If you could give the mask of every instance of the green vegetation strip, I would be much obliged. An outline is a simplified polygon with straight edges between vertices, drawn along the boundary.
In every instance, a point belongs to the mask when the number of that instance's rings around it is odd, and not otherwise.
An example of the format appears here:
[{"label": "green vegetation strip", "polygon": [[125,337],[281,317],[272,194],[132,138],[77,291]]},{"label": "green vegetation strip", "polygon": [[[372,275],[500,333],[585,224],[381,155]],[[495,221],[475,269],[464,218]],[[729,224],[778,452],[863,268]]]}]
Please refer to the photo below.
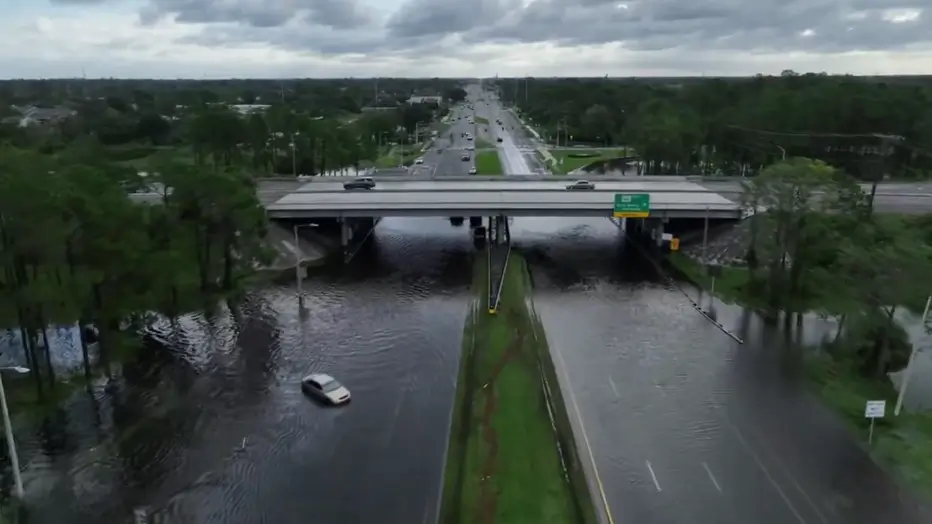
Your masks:
[{"label": "green vegetation strip", "polygon": [[475,164],[478,175],[503,175],[503,170],[497,150],[492,150],[490,151],[478,151],[476,154]]},{"label": "green vegetation strip", "polygon": [[375,163],[375,167],[382,168],[390,168],[399,167],[400,164],[409,165],[422,155],[421,149],[424,144],[416,144],[414,145],[409,145],[403,149],[399,146],[393,147],[385,154],[379,157]]},{"label": "green vegetation strip", "polygon": [[525,263],[520,255],[512,253],[505,275],[498,315],[488,315],[486,257],[477,258],[474,274],[474,291],[480,297],[467,321],[447,457],[440,522],[444,524],[489,523],[505,524],[518,523],[588,524],[596,522],[595,512],[578,457],[570,426],[543,331],[527,305],[530,283]]},{"label": "green vegetation strip", "polygon": [[486,118],[477,116],[474,119],[475,123],[478,124],[488,125],[490,121]]},{"label": "green vegetation strip", "polygon": [[[748,281],[748,273],[744,268],[722,267],[721,273],[715,280],[715,287],[716,295],[727,303],[734,303],[742,300],[743,291]],[[699,262],[682,253],[672,252],[668,254],[667,260],[674,269],[687,279],[703,289],[711,289],[712,279],[707,272],[706,268]]]},{"label": "green vegetation strip", "polygon": [[556,164],[552,168],[555,174],[565,174],[577,169],[596,163],[624,157],[630,155],[631,151],[625,148],[599,149],[573,148],[575,149],[552,149],[550,152],[556,160]]}]

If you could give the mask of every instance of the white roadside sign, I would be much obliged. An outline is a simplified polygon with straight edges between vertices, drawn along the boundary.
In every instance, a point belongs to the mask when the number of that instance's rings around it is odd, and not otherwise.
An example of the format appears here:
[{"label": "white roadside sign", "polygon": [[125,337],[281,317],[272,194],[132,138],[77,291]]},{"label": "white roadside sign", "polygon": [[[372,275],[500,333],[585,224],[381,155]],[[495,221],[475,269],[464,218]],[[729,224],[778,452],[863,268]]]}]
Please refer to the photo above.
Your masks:
[{"label": "white roadside sign", "polygon": [[886,402],[885,400],[876,400],[872,401],[867,401],[865,411],[865,418],[884,418],[885,414]]},{"label": "white roadside sign", "polygon": [[870,400],[866,402],[865,413],[865,418],[870,418],[870,426],[868,443],[871,444],[874,430],[874,423],[877,418],[884,418],[885,414],[886,402],[885,400]]}]

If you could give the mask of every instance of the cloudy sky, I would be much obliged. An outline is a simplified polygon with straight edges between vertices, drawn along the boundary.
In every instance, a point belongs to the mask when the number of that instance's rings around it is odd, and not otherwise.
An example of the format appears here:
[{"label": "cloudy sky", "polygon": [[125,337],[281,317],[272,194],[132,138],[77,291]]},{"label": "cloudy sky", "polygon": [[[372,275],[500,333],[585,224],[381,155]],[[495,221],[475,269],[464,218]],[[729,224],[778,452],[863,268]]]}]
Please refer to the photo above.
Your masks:
[{"label": "cloudy sky", "polygon": [[161,78],[443,76],[635,76],[776,74],[785,69],[862,74],[932,74],[932,0],[0,0],[0,77],[156,77]]}]

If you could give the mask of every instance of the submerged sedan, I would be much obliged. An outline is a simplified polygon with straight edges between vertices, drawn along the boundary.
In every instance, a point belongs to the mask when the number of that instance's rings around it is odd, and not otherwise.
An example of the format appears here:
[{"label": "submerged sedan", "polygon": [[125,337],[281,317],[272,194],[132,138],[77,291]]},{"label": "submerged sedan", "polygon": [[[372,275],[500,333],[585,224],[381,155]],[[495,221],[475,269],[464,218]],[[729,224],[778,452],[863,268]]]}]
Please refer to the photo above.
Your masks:
[{"label": "submerged sedan", "polygon": [[337,405],[344,404],[350,401],[351,397],[349,390],[331,376],[320,373],[315,373],[307,376],[302,379],[301,384],[302,391],[306,394],[333,405]]}]

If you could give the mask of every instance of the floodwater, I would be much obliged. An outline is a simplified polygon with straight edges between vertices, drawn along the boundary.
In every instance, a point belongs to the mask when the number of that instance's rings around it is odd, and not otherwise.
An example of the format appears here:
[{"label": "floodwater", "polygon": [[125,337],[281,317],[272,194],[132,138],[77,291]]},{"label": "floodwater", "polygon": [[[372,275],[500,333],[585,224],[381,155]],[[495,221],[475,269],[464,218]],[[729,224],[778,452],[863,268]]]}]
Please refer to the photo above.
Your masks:
[{"label": "floodwater", "polygon": [[616,226],[607,220],[570,222],[565,219],[514,220],[511,228],[515,242],[529,259],[535,288],[534,303],[544,324],[585,461],[590,458],[598,481],[592,484],[597,500],[604,498],[616,522],[682,523],[687,522],[721,523],[802,524],[834,523],[857,524],[929,522],[927,510],[902,491],[868,457],[845,427],[805,390],[797,359],[783,347],[789,342],[817,343],[831,327],[829,323],[807,322],[802,332],[785,335],[738,308],[717,307],[718,321],[745,343],[740,344],[696,311],[686,293],[699,301],[695,290],[667,284],[634,248],[627,248]]},{"label": "floodwater", "polygon": [[[127,384],[111,394],[98,389],[93,397],[79,392],[46,427],[17,429],[28,498],[34,508],[32,523],[133,523],[134,511],[157,523],[289,524],[371,522],[416,524],[434,521],[463,327],[470,300],[472,241],[466,228],[452,228],[447,220],[439,219],[387,219],[380,224],[375,240],[352,265],[319,272],[304,282],[307,298],[307,316],[299,315],[294,286],[273,287],[252,293],[236,310],[185,317],[176,331],[162,325],[162,335],[171,342],[165,357],[126,368]],[[302,376],[313,371],[330,373],[346,384],[354,396],[351,405],[334,409],[320,406],[303,396],[298,385]]]},{"label": "floodwater", "polygon": [[[380,222],[372,243],[350,265],[319,270],[305,282],[307,314],[299,314],[294,285],[254,291],[238,308],[184,318],[177,329],[160,325],[167,347],[145,362],[127,367],[125,384],[113,392],[78,393],[43,427],[17,427],[28,500],[34,508],[34,523],[133,523],[135,512],[156,523],[385,523],[434,523],[463,327],[470,301],[472,241],[467,228],[454,228],[444,219],[390,219]],[[514,219],[511,230],[517,245],[528,257],[535,285],[534,300],[552,347],[571,413],[585,430],[579,446],[591,455],[616,522],[674,523],[695,522],[911,523],[910,514],[843,429],[825,421],[825,413],[811,406],[778,347],[783,338],[741,312],[719,307],[719,320],[748,341],[739,346],[696,312],[682,292],[661,282],[653,268],[622,242],[618,230],[608,220]],[[331,373],[352,389],[352,404],[328,410],[303,397],[297,385],[301,377],[312,370]],[[80,350],[59,351],[58,366],[79,365]],[[832,328],[807,326],[807,337]]]}]

